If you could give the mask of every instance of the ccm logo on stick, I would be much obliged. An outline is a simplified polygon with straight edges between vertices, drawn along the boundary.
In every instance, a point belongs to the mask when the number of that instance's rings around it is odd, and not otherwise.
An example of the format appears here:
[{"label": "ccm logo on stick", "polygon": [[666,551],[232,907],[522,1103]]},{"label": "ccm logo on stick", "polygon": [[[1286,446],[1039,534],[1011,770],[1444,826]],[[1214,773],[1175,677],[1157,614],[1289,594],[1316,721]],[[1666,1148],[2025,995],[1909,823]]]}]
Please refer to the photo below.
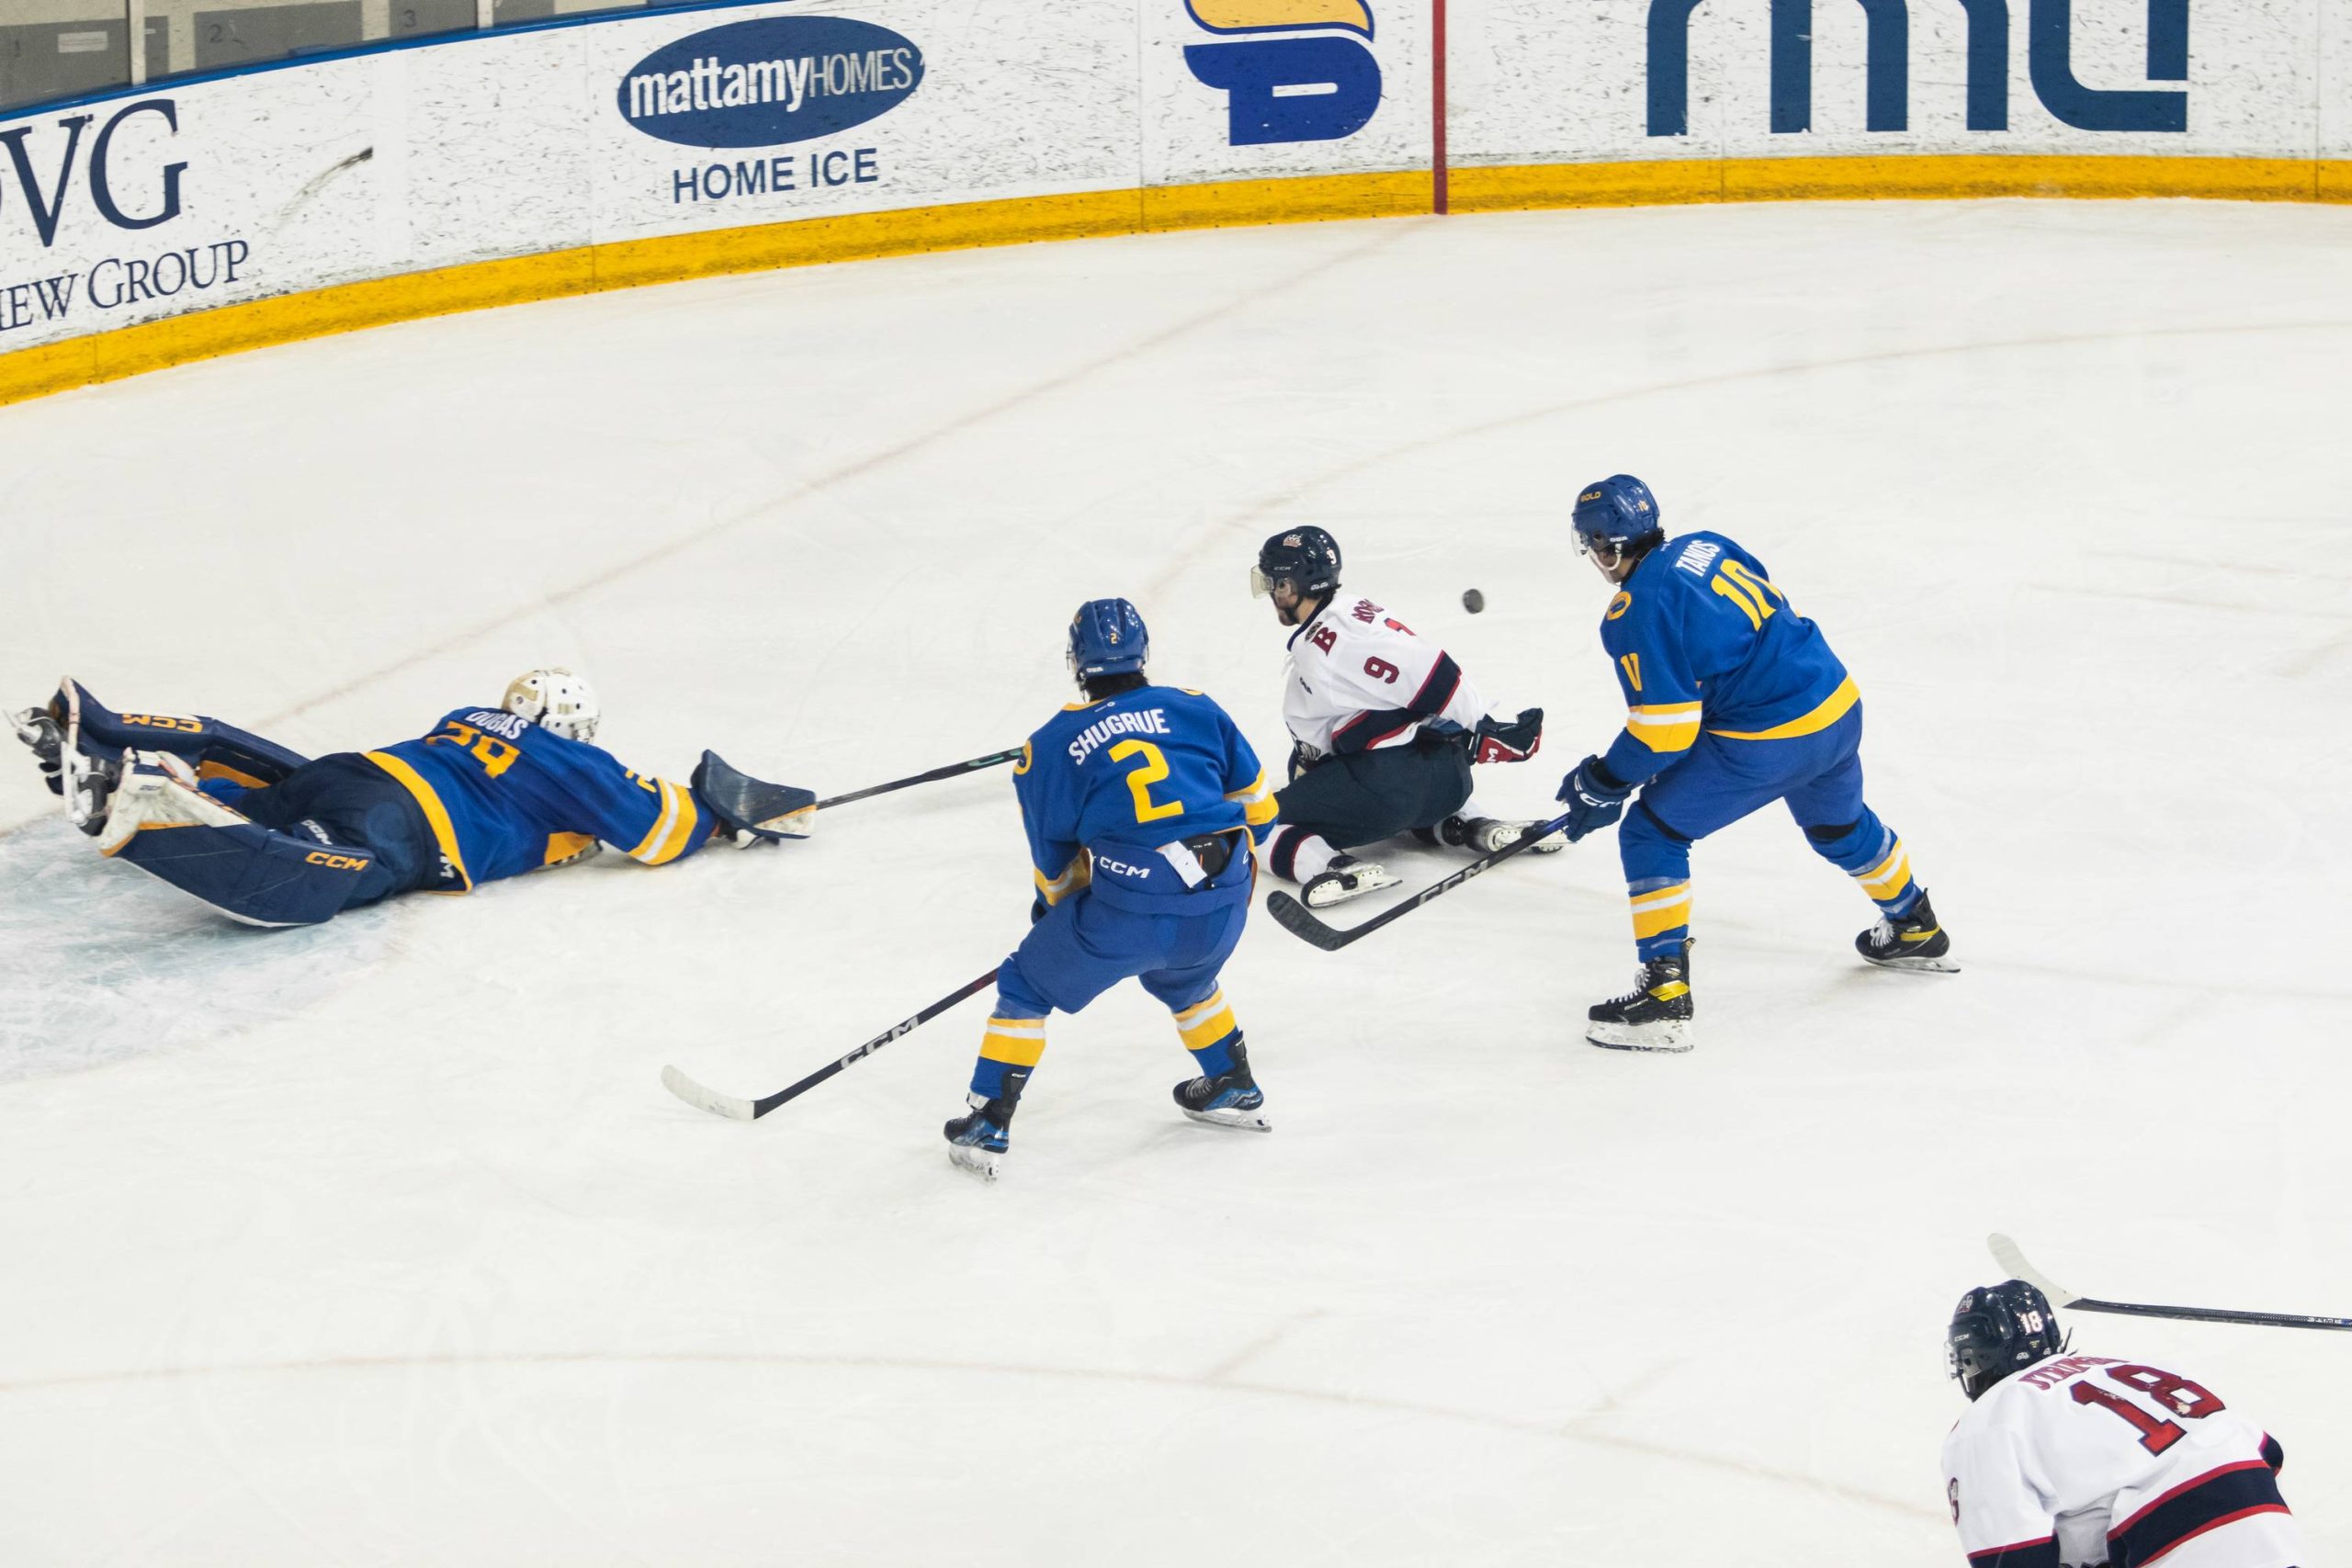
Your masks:
[{"label": "ccm logo on stick", "polygon": [[[1382,79],[1378,62],[1366,41],[1374,37],[1374,17],[1365,0],[1186,0],[1193,21],[1211,34],[1245,36],[1235,41],[1185,47],[1186,64],[1199,82],[1227,95],[1228,141],[1231,145],[1277,144],[1346,138],[1367,125],[1380,104]],[[1266,36],[1313,32],[1327,36],[1295,37]]]},{"label": "ccm logo on stick", "polygon": [[[2071,63],[2072,0],[2018,0],[2027,6],[2029,74],[2033,93],[2052,116],[2065,125],[2085,130],[2182,132],[2187,130],[2186,91],[2088,88],[2075,77]],[[1770,130],[1774,134],[1805,132],[1812,128],[1813,0],[1750,0],[1769,6]],[[1966,15],[1966,124],[1971,131],[2009,129],[2009,47],[2013,0],[1961,0]],[[1866,17],[1865,120],[1869,132],[1908,130],[1909,14],[1907,0],[1860,0]],[[1677,137],[1688,133],[1688,52],[1691,17],[1702,0],[1651,0],[1647,15],[1647,134]],[[2147,0],[2146,75],[2151,82],[2188,81],[2189,0]]]}]

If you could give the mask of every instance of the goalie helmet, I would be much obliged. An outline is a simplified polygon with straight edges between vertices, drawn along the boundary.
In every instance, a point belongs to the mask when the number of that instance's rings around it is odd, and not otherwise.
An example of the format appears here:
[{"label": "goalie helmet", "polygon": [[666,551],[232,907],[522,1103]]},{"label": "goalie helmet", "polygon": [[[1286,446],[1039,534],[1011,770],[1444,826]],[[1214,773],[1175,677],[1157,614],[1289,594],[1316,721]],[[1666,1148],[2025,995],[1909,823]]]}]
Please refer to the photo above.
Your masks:
[{"label": "goalie helmet", "polygon": [[1975,1289],[1963,1295],[1954,1312],[1947,1334],[1948,1368],[1972,1402],[2011,1373],[2065,1350],[2066,1344],[2047,1298],[2036,1286],[2018,1279]]},{"label": "goalie helmet", "polygon": [[1068,662],[1073,677],[1082,685],[1090,680],[1121,674],[1143,672],[1149,655],[1148,628],[1136,607],[1125,598],[1090,600],[1080,607],[1070,625],[1068,642]]},{"label": "goalie helmet", "polygon": [[1339,585],[1342,557],[1335,539],[1323,528],[1309,525],[1286,530],[1265,540],[1250,575],[1252,597],[1268,596],[1277,582],[1288,581],[1300,598],[1327,598]]},{"label": "goalie helmet", "polygon": [[601,707],[590,683],[566,668],[545,668],[529,671],[511,681],[502,703],[503,709],[557,735],[582,742],[594,740],[601,716]]},{"label": "goalie helmet", "polygon": [[1645,484],[1631,475],[1618,474],[1585,486],[1578,494],[1572,516],[1579,552],[1620,558],[1663,541],[1664,534],[1658,506]]}]

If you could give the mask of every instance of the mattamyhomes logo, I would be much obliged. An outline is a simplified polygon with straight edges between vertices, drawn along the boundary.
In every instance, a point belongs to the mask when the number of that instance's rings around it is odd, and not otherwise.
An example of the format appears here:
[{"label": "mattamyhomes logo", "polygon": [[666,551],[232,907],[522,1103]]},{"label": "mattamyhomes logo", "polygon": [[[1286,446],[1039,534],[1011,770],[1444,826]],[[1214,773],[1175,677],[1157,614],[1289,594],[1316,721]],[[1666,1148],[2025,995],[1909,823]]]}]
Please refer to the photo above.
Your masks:
[{"label": "mattamyhomes logo", "polygon": [[1332,140],[1350,137],[1369,122],[1380,104],[1382,77],[1376,58],[1367,44],[1374,36],[1374,17],[1365,0],[1185,0],[1193,21],[1210,34],[1240,35],[1235,41],[1190,45],[1183,50],[1186,65],[1202,84],[1227,94],[1228,142],[1236,146]]},{"label": "mattamyhomes logo", "polygon": [[712,28],[673,42],[645,57],[625,76],[618,92],[619,112],[638,130],[673,143],[699,148],[755,148],[808,141],[854,127],[889,112],[916,90],[925,73],[922,51],[909,39],[879,26],[843,17],[791,17],[754,19]]},{"label": "mattamyhomes logo", "polygon": [[[2052,117],[2075,129],[2095,131],[2183,132],[2188,129],[2186,90],[2092,88],[2076,79],[2072,64],[2072,0],[2016,0],[2027,7],[2029,78],[2035,96]],[[1966,15],[1965,107],[1969,130],[2007,130],[2009,123],[2011,0],[1961,0]],[[1865,127],[1870,132],[1908,130],[1910,16],[1906,0],[1860,0],[1865,15]],[[1776,134],[1804,132],[1812,127],[1813,0],[1755,0],[1769,5],[1770,130]],[[1651,0],[1647,15],[1647,134],[1680,136],[1688,131],[1688,53],[1692,13],[1702,0]],[[2189,0],[2148,0],[2145,73],[2151,82],[2188,81]]]}]

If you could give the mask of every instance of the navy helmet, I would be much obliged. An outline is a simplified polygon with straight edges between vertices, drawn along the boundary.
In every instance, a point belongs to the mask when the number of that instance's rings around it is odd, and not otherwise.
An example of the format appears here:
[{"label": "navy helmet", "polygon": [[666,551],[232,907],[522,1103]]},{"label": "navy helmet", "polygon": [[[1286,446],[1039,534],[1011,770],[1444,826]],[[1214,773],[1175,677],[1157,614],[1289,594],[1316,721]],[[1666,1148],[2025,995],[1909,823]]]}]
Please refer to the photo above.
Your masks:
[{"label": "navy helmet", "polygon": [[1325,529],[1310,525],[1289,529],[1269,537],[1261,547],[1250,577],[1252,597],[1267,596],[1278,581],[1288,581],[1301,598],[1327,598],[1339,585],[1341,559],[1338,544]]},{"label": "navy helmet", "polygon": [[1660,542],[1665,537],[1657,505],[1647,486],[1631,475],[1618,474],[1587,485],[1579,491],[1572,516],[1579,552],[1589,554],[1606,552],[1620,558]]},{"label": "navy helmet", "polygon": [[2035,1285],[2011,1279],[1995,1286],[1975,1288],[1963,1295],[1954,1312],[1947,1334],[1948,1368],[1972,1402],[2011,1373],[2066,1349],[2066,1344],[2048,1299]]},{"label": "navy helmet", "polygon": [[1073,618],[1069,632],[1069,660],[1071,672],[1081,683],[1091,679],[1143,671],[1149,654],[1148,631],[1140,613],[1124,597],[1091,600],[1082,604]]}]

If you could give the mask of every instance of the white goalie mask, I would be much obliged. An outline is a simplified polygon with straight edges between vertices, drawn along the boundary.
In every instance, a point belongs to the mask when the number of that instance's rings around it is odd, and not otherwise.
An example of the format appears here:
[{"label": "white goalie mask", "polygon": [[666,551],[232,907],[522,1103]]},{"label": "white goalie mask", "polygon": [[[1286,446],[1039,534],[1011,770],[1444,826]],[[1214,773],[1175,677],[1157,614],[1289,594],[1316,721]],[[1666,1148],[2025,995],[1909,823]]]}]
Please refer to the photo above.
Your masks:
[{"label": "white goalie mask", "polygon": [[601,716],[600,704],[588,682],[565,668],[547,668],[528,671],[511,682],[502,701],[503,709],[561,737],[585,742],[594,740]]}]

